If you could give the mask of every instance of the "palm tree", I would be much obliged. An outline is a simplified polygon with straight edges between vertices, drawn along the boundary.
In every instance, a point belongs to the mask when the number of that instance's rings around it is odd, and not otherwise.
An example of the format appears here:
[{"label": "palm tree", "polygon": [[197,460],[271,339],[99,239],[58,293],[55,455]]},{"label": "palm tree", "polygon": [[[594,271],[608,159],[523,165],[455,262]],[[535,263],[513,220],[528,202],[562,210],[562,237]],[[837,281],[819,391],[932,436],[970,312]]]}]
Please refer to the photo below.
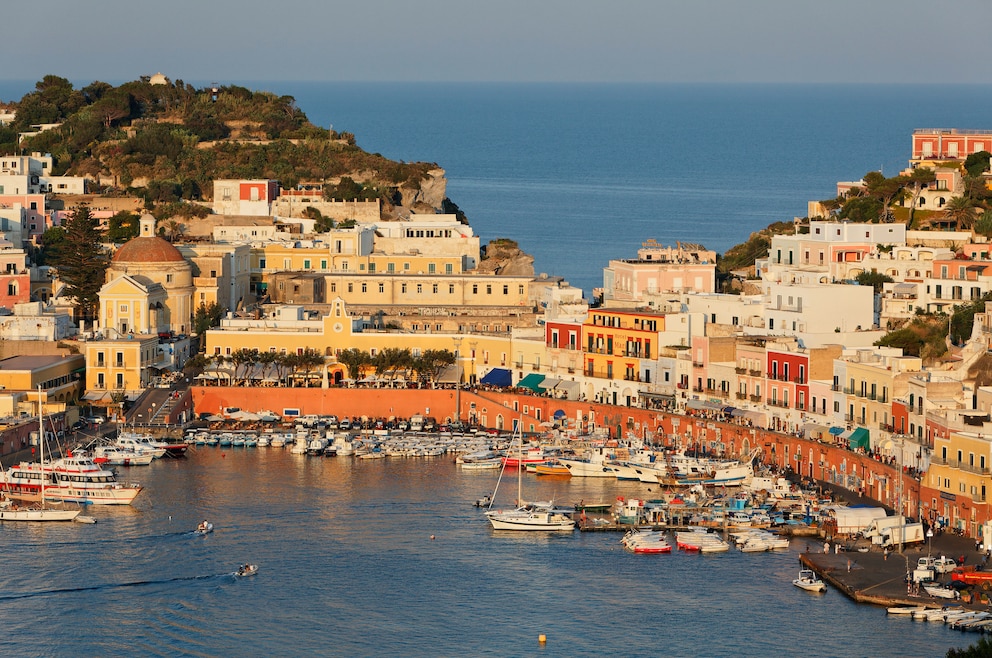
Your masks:
[{"label": "palm tree", "polygon": [[943,213],[944,217],[955,224],[958,230],[970,230],[978,216],[978,211],[974,200],[966,196],[957,196],[950,199],[944,208]]}]

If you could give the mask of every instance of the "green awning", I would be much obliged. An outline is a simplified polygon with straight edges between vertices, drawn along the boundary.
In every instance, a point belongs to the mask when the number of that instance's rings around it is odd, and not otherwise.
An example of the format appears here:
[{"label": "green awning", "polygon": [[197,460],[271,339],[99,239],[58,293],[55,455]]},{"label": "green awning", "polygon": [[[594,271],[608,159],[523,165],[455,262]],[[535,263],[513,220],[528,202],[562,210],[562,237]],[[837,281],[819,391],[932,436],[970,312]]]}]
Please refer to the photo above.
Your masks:
[{"label": "green awning", "polygon": [[870,445],[870,434],[868,429],[858,427],[851,434],[848,438],[850,449],[854,450],[858,448],[863,448],[868,449]]},{"label": "green awning", "polygon": [[527,375],[516,384],[517,387],[529,389],[536,393],[542,393],[543,391],[539,385],[546,378],[543,374],[532,373]]}]

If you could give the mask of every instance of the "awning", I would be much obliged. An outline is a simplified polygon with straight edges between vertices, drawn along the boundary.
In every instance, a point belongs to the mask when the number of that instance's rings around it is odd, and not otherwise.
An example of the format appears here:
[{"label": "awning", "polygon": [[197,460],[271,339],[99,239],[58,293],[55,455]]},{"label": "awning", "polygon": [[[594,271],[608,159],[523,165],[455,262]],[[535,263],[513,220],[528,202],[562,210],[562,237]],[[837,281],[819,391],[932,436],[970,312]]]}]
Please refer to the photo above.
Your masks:
[{"label": "awning", "polygon": [[553,417],[555,420],[559,420],[566,417],[567,415],[564,410],[558,409],[553,412]]},{"label": "awning", "polygon": [[848,438],[850,449],[854,450],[858,448],[868,448],[870,444],[870,432],[865,428],[858,427],[860,428],[855,429]]},{"label": "awning", "polygon": [[556,391],[563,391],[565,394],[567,399],[572,400],[578,400],[580,393],[580,386],[578,382],[567,380],[562,380],[555,388]]},{"label": "awning", "polygon": [[438,383],[460,383],[461,379],[461,375],[463,370],[461,365],[447,365],[438,377]]},{"label": "awning", "polygon": [[691,399],[686,402],[686,408],[690,409],[694,409],[698,410],[707,408],[704,401],[693,399]]},{"label": "awning", "polygon": [[84,394],[81,398],[82,400],[93,401],[99,401],[105,399],[105,396],[108,400],[110,396],[109,392],[92,391]]},{"label": "awning", "polygon": [[666,394],[640,391],[639,396],[649,399],[653,399],[673,401],[676,397],[672,394]]},{"label": "awning", "polygon": [[539,385],[545,378],[545,376],[537,373],[532,373],[525,376],[524,378],[517,382],[516,387],[529,389],[536,393],[541,393],[542,391]]},{"label": "awning", "polygon": [[917,292],[917,287],[915,284],[905,283],[898,283],[893,286],[893,292],[897,294],[912,294]]},{"label": "awning", "polygon": [[841,435],[845,432],[844,428],[838,427],[832,427],[829,429],[829,433],[835,436]]},{"label": "awning", "polygon": [[539,384],[539,388],[546,390],[550,390],[555,388],[562,380],[557,378],[547,377]]},{"label": "awning", "polygon": [[510,370],[503,368],[492,368],[480,381],[480,383],[490,385],[502,387],[509,387],[512,382],[512,374]]},{"label": "awning", "polygon": [[812,437],[821,437],[825,434],[829,434],[829,427],[821,424],[810,422],[804,424],[804,430],[807,436]]}]

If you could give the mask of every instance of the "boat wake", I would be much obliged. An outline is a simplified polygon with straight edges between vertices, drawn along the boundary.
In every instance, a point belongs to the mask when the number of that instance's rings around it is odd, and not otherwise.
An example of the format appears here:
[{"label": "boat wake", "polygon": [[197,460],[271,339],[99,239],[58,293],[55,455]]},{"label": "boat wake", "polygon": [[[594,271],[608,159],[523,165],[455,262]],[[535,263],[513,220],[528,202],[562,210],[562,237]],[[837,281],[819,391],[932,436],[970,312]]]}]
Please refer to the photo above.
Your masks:
[{"label": "boat wake", "polygon": [[0,601],[17,600],[72,593],[139,587],[187,581],[198,581],[231,577],[236,576],[238,572],[226,572],[220,574],[180,577],[158,580],[139,581],[124,583],[110,583],[84,587],[54,589],[20,594],[0,595]]}]

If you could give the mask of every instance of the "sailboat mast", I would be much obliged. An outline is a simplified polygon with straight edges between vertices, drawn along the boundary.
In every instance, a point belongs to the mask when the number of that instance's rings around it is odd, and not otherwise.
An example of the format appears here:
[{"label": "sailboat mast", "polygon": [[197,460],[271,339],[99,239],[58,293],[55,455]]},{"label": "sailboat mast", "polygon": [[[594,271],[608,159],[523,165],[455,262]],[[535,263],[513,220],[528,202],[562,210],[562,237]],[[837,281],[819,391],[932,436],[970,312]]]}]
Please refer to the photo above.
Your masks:
[{"label": "sailboat mast", "polygon": [[517,430],[520,438],[518,458],[518,488],[517,507],[521,507],[523,505],[522,492],[522,482],[523,448],[522,425],[522,419],[518,419],[517,424]]},{"label": "sailboat mast", "polygon": [[43,420],[41,393],[41,386],[39,383],[38,388],[38,433],[40,449],[40,472],[41,476],[40,487],[40,503],[43,510],[45,503],[45,480],[47,476],[45,470],[45,446]]}]

